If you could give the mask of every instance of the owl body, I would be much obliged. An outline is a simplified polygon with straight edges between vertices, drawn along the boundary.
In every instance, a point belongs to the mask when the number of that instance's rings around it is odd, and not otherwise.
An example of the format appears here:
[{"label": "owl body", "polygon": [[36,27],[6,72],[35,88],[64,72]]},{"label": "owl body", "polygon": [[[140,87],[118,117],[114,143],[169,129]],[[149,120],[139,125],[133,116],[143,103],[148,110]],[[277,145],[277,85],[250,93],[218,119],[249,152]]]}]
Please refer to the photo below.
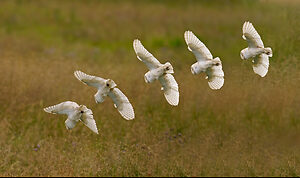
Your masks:
[{"label": "owl body", "polygon": [[196,75],[197,74],[201,73],[202,72],[206,72],[207,68],[211,67],[213,64],[213,62],[208,60],[204,61],[199,61],[195,63],[191,66],[191,70],[192,74]]},{"label": "owl body", "polygon": [[107,79],[94,96],[96,103],[100,103],[104,102],[105,99],[108,94],[111,90],[117,86],[113,80],[109,79]]},{"label": "owl body", "polygon": [[147,83],[151,83],[155,81],[155,80],[159,80],[157,79],[164,74],[164,69],[162,65],[160,68],[159,66],[159,68],[148,71],[144,76],[145,82]]},{"label": "owl body", "polygon": [[173,66],[168,62],[164,64],[157,68],[151,70],[147,72],[144,76],[145,82],[147,83],[151,83],[158,79],[165,74],[170,74],[174,73]]},{"label": "owl body", "polygon": [[240,55],[242,59],[246,60],[250,58],[252,58],[263,53],[267,53],[267,51],[263,48],[257,47],[259,48],[246,48],[241,51]]}]

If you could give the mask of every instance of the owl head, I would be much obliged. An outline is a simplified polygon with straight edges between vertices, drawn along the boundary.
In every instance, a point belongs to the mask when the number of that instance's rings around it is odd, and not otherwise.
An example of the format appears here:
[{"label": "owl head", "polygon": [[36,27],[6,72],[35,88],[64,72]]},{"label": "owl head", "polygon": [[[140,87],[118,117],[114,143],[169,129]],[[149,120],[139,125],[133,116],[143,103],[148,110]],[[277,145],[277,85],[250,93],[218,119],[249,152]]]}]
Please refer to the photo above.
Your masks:
[{"label": "owl head", "polygon": [[87,110],[89,109],[84,105],[81,105],[78,107],[78,111],[82,114]]},{"label": "owl head", "polygon": [[174,72],[173,66],[168,62],[163,65],[163,66],[165,73],[173,74]]},{"label": "owl head", "polygon": [[115,82],[113,80],[109,79],[108,79],[105,84],[107,88],[111,89],[117,86]]}]

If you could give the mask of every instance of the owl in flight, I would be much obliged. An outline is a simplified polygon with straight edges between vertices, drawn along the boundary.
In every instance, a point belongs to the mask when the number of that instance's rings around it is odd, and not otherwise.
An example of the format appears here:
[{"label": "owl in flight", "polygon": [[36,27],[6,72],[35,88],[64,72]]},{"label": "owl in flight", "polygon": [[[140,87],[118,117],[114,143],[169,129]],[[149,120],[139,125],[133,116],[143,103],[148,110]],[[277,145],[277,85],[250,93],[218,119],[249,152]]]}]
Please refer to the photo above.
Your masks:
[{"label": "owl in flight", "polygon": [[84,73],[80,71],[75,71],[74,74],[76,78],[85,84],[89,86],[95,87],[98,91],[97,92],[94,96],[96,103],[101,103],[105,100],[106,96],[108,96],[113,100],[115,108],[117,108],[117,109],[121,115],[121,116],[127,120],[131,120],[135,118],[135,116],[133,108],[127,97],[126,97],[120,89],[118,89],[116,84],[113,80],[109,79],[104,79],[100,77],[89,75]]},{"label": "owl in flight", "polygon": [[151,83],[157,80],[161,83],[163,92],[166,99],[169,104],[173,106],[177,106],[179,103],[179,94],[178,85],[173,75],[171,74],[174,74],[173,66],[168,62],[164,63],[166,64],[161,64],[152,54],[145,49],[141,42],[137,39],[135,39],[133,43],[133,47],[138,59],[141,61],[145,63],[149,70],[144,76],[145,82],[147,83]]},{"label": "owl in flight", "polygon": [[263,77],[267,74],[269,66],[269,57],[272,57],[272,50],[269,46],[265,48],[260,36],[253,26],[251,22],[245,22],[242,29],[243,33],[243,34],[242,38],[247,41],[248,45],[248,47],[244,49],[240,52],[240,55],[242,59],[246,60],[250,58],[253,58],[252,62],[253,64],[252,65],[254,73],[255,73]]},{"label": "owl in flight", "polygon": [[95,120],[93,118],[93,112],[84,105],[80,105],[80,107],[77,103],[69,101],[68,101],[55,105],[44,108],[44,111],[49,113],[56,114],[64,114],[69,116],[65,122],[65,125],[68,130],[74,128],[77,123],[77,122],[81,121],[83,123],[90,129],[95,133],[98,134],[98,131]]},{"label": "owl in flight", "polygon": [[222,69],[222,63],[219,57],[214,58],[208,48],[190,31],[186,31],[184,34],[185,41],[188,46],[188,50],[192,52],[195,56],[197,60],[197,62],[192,65],[191,68],[191,73],[195,75],[200,73],[203,72],[206,74],[206,79],[208,80],[208,84],[211,89],[215,90],[219,89],[223,86],[224,82],[224,73]]}]

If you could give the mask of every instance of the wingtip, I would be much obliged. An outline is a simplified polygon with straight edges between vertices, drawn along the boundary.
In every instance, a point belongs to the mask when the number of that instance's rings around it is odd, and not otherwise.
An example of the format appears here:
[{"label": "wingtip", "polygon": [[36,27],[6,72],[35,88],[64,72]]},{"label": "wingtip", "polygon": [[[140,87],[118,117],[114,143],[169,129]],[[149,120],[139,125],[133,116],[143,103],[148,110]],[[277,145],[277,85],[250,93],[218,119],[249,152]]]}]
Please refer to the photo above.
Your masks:
[{"label": "wingtip", "polygon": [[187,44],[190,38],[190,36],[193,36],[194,35],[192,31],[189,30],[185,31],[184,36],[184,37]]},{"label": "wingtip", "polygon": [[51,111],[51,106],[48,107],[42,109],[44,110],[44,111],[51,114],[56,114]]},{"label": "wingtip", "polygon": [[243,28],[243,33],[245,33],[245,32],[250,30],[250,29],[254,28],[253,24],[251,22],[247,21],[245,23],[244,21]]},{"label": "wingtip", "polygon": [[74,76],[80,81],[84,84],[87,85],[86,83],[82,81],[83,76],[87,75],[87,74],[79,70],[75,70],[77,71],[74,71]]},{"label": "wingtip", "polygon": [[179,104],[179,92],[177,96],[175,96],[171,97],[167,95],[165,95],[165,98],[170,105],[173,106],[178,106]]},{"label": "wingtip", "polygon": [[133,117],[123,117],[127,120],[130,121],[135,119],[134,115]]},{"label": "wingtip", "polygon": [[185,36],[189,33],[190,33],[190,30],[186,30],[184,33],[184,37]]},{"label": "wingtip", "polygon": [[218,77],[218,80],[209,81],[208,83],[209,87],[213,90],[218,90],[222,88],[224,84],[224,78],[222,77]]},{"label": "wingtip", "polygon": [[134,39],[133,42],[133,47],[135,48],[138,43],[141,43],[139,39]]},{"label": "wingtip", "polygon": [[133,44],[134,51],[137,53],[138,49],[138,45],[142,45],[141,41],[138,39],[134,39]]},{"label": "wingtip", "polygon": [[264,78],[267,74],[268,73],[264,74],[261,74],[263,75],[257,74],[262,78]]},{"label": "wingtip", "polygon": [[74,76],[79,80],[80,80],[79,76],[82,72],[79,70],[77,70],[73,72]]},{"label": "wingtip", "polygon": [[253,69],[254,73],[258,75],[262,78],[266,76],[268,72],[268,69],[262,66],[260,67],[256,67],[258,68],[253,67]]},{"label": "wingtip", "polygon": [[135,117],[135,113],[133,108],[131,104],[131,107],[126,110],[121,111],[123,110],[118,110],[122,117],[126,120],[133,120]]},{"label": "wingtip", "polygon": [[184,33],[184,34],[193,33],[191,30],[186,30]]},{"label": "wingtip", "polygon": [[171,104],[171,103],[169,104],[175,107],[179,105],[179,101],[178,103],[175,103]]},{"label": "wingtip", "polygon": [[43,108],[44,111],[48,113],[49,113],[48,108]]},{"label": "wingtip", "polygon": [[243,25],[244,26],[248,24],[252,24],[251,23],[250,21],[245,21]]},{"label": "wingtip", "polygon": [[134,120],[135,118],[135,114],[133,108],[132,109],[132,110],[127,113],[121,113],[122,117],[127,120]]},{"label": "wingtip", "polygon": [[179,102],[173,103],[171,103],[169,102],[170,105],[175,107],[179,105]]}]

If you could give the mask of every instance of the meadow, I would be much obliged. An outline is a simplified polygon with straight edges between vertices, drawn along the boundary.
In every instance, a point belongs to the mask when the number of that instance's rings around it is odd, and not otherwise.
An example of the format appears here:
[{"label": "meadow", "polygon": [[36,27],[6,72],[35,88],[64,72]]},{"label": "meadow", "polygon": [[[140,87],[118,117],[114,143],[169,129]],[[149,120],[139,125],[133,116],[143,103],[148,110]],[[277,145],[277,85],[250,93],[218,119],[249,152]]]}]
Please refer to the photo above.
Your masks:
[{"label": "meadow", "polygon": [[[0,7],[0,162],[0,176],[300,176],[300,23],[300,2],[291,0],[257,1],[251,0],[197,1],[193,0],[163,1],[151,0],[106,1],[88,0],[82,1],[60,0],[0,0]],[[144,82],[144,75],[147,71],[146,66],[137,59],[131,43],[136,38],[140,39],[146,48],[163,63],[170,61],[174,67],[176,79],[179,85],[180,95],[179,107],[172,107],[166,102],[158,82],[149,85]],[[221,58],[225,75],[225,84],[221,90],[215,92],[209,88],[204,75],[192,75],[189,66],[195,62],[193,54],[188,51],[183,36],[184,30],[192,30],[206,45],[214,55]],[[95,89],[82,84],[72,74],[76,69],[90,74],[113,79],[130,100],[135,110],[136,118],[132,121],[125,121],[113,106],[112,100],[108,99],[103,104],[96,104],[94,100]],[[269,73],[264,79],[253,73],[250,61],[242,61],[239,56],[240,50],[246,47],[247,43],[242,38],[242,24],[248,20],[253,23],[266,45],[272,47],[274,56],[270,59]],[[68,100],[74,101],[92,108],[99,131],[99,136],[80,123],[70,131],[66,129],[64,123],[66,116],[46,114],[42,108]]]}]

